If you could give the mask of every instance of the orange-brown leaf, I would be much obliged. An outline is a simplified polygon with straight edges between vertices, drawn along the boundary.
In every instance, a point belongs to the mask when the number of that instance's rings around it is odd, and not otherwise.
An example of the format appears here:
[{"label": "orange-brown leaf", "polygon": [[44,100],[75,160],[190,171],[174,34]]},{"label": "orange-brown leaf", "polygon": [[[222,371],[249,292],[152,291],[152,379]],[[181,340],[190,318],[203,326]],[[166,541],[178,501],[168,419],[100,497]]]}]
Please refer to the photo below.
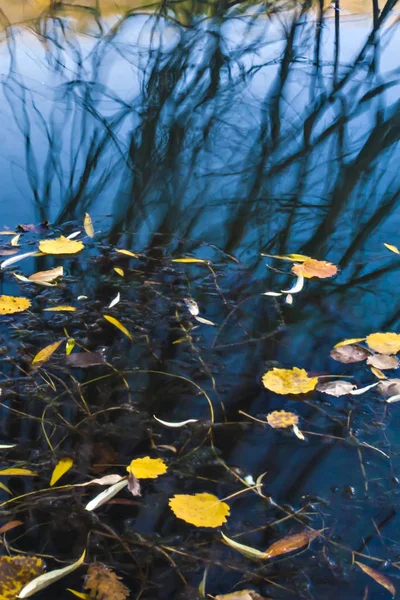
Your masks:
[{"label": "orange-brown leaf", "polygon": [[90,597],[96,600],[126,600],[130,592],[122,582],[120,577],[114,573],[111,569],[100,563],[93,563],[89,566],[83,589],[89,590]]},{"label": "orange-brown leaf", "polygon": [[34,579],[42,573],[44,569],[44,563],[39,557],[21,556],[4,556],[0,557],[0,596],[1,600],[14,600],[25,585]]},{"label": "orange-brown leaf", "polygon": [[338,269],[337,269],[336,265],[326,261],[320,261],[312,258],[308,258],[302,263],[297,263],[292,267],[292,271],[297,275],[302,276],[305,278],[311,278],[315,277],[323,279],[331,277],[337,274]]},{"label": "orange-brown leaf", "polygon": [[269,546],[265,552],[266,558],[271,558],[295,551],[309,544],[314,539],[320,535],[322,530],[307,530],[300,533],[287,536]]},{"label": "orange-brown leaf", "polygon": [[389,591],[394,597],[396,593],[396,589],[390,580],[380,572],[362,563],[355,561],[355,564],[357,564],[361,570],[367,574],[379,584]]}]

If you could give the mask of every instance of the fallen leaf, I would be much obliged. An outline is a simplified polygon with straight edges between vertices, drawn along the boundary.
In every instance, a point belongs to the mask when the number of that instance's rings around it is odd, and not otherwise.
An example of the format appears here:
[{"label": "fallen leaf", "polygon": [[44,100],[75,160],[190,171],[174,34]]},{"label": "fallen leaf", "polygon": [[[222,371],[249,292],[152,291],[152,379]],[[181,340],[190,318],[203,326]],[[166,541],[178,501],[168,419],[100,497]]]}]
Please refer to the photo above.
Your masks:
[{"label": "fallen leaf", "polygon": [[119,276],[124,277],[124,273],[125,274],[123,269],[118,267],[114,267],[114,270]]},{"label": "fallen leaf", "polygon": [[267,558],[264,552],[260,551],[255,548],[239,543],[232,539],[227,537],[222,531],[221,534],[226,544],[239,552],[243,555],[250,559],[257,560],[264,560]]},{"label": "fallen leaf", "polygon": [[390,244],[384,243],[384,246],[391,251],[397,254],[400,254],[400,252],[396,246]]},{"label": "fallen leaf", "polygon": [[343,340],[335,345],[334,348],[337,348],[348,345],[356,344],[365,340],[365,338],[355,338],[351,339],[347,339]]},{"label": "fallen leaf", "polygon": [[58,341],[48,345],[38,352],[35,356],[32,361],[32,365],[42,364],[48,361],[53,354],[59,347],[63,340]]},{"label": "fallen leaf", "polygon": [[116,251],[117,252],[121,254],[135,258],[138,258],[138,255],[128,250],[122,249],[115,249]]},{"label": "fallen leaf", "polygon": [[298,275],[295,282],[291,288],[287,290],[281,290],[282,293],[289,294],[289,295],[293,294],[298,293],[303,289],[304,285],[304,278],[302,275]]},{"label": "fallen leaf", "polygon": [[0,315],[4,315],[16,313],[26,311],[31,305],[31,301],[27,298],[2,295],[0,297]]},{"label": "fallen leaf", "polygon": [[355,563],[361,570],[367,574],[379,584],[387,590],[388,590],[394,597],[396,593],[396,589],[390,580],[384,575],[379,571],[357,561],[354,561]]},{"label": "fallen leaf", "polygon": [[106,486],[111,486],[115,484],[124,480],[126,483],[126,478],[121,476],[117,474],[111,474],[82,483],[78,484],[74,484],[73,488],[74,487],[82,487],[93,484]]},{"label": "fallen leaf", "polygon": [[378,369],[374,367],[371,367],[371,371],[373,375],[374,375],[379,379],[385,379],[387,378],[385,374],[381,371]]},{"label": "fallen leaf", "polygon": [[62,312],[60,311],[67,312],[75,312],[77,309],[75,307],[66,305],[59,305],[59,306],[48,308],[43,309],[44,311],[49,312]]},{"label": "fallen leaf", "polygon": [[72,240],[79,236],[81,233],[81,231],[76,231],[72,233],[67,236],[68,241],[69,240]]},{"label": "fallen leaf", "polygon": [[[7,493],[11,495],[13,495],[11,491],[4,483],[0,482],[0,489],[4,490]],[[1,599],[1,595],[0,597]]]},{"label": "fallen leaf", "polygon": [[292,270],[295,274],[300,275],[308,279],[309,278],[316,277],[321,279],[331,277],[337,274],[338,269],[335,265],[329,262],[325,261],[321,261],[310,258],[306,258],[302,263],[293,265]]},{"label": "fallen leaf", "polygon": [[332,396],[338,397],[349,394],[357,386],[347,381],[337,380],[328,382],[320,383],[316,386],[316,390]]},{"label": "fallen leaf", "polygon": [[71,469],[74,464],[73,459],[69,458],[63,458],[58,462],[53,471],[50,482],[50,487],[54,485],[61,477]]},{"label": "fallen leaf", "polygon": [[25,585],[43,572],[44,568],[44,563],[42,559],[34,556],[0,556],[0,596],[1,600],[14,600]]},{"label": "fallen leaf", "polygon": [[278,394],[286,395],[287,394],[302,394],[314,390],[318,382],[318,377],[309,377],[305,370],[294,367],[291,369],[286,369],[274,368],[264,374],[262,380],[264,387]]},{"label": "fallen leaf", "polygon": [[[23,525],[23,521],[14,520],[13,521],[9,521],[9,522],[0,527],[0,535],[1,535],[13,529],[22,525]],[[1,593],[0,596],[1,598]],[[1,578],[1,574],[0,577]],[[1,579],[0,580],[1,583]]]},{"label": "fallen leaf", "polygon": [[347,344],[349,345],[336,346],[331,350],[330,355],[334,360],[347,364],[352,363],[359,362],[365,360],[372,354],[368,349],[356,344]]},{"label": "fallen leaf", "polygon": [[0,268],[3,269],[24,259],[29,257],[40,256],[41,252],[34,251],[32,252],[28,252],[23,254],[19,254],[11,258],[7,259],[0,264]]},{"label": "fallen leaf", "polygon": [[153,459],[149,457],[145,457],[132,460],[130,464],[126,469],[130,474],[132,472],[139,479],[152,479],[156,478],[160,475],[164,474],[167,470],[167,466],[162,459],[159,458]]},{"label": "fallen leaf", "polygon": [[6,230],[2,230],[1,232],[0,230],[0,235],[16,235],[17,232],[15,231]]},{"label": "fallen leaf", "polygon": [[8,248],[0,247],[0,256],[10,256],[15,255],[18,251],[17,249],[13,248]]},{"label": "fallen leaf", "polygon": [[69,356],[73,350],[75,346],[75,339],[73,338],[68,338],[66,344],[66,356]]},{"label": "fallen leaf", "polygon": [[269,600],[252,590],[242,590],[236,592],[225,594],[215,596],[215,600]]},{"label": "fallen leaf", "polygon": [[287,536],[275,542],[265,550],[266,558],[271,558],[295,551],[309,544],[313,540],[320,535],[323,530],[306,530],[297,534]]},{"label": "fallen leaf", "polygon": [[227,521],[226,517],[230,515],[230,509],[229,505],[221,501],[214,495],[207,493],[199,493],[192,495],[176,495],[169,500],[169,505],[175,516],[197,527],[218,527]]},{"label": "fallen leaf", "polygon": [[44,240],[40,241],[38,247],[41,252],[45,254],[56,255],[60,255],[75,254],[79,252],[85,248],[82,242],[69,239],[63,236],[60,237],[55,239],[49,240]]},{"label": "fallen leaf", "polygon": [[70,367],[75,368],[88,368],[88,367],[101,365],[105,363],[105,360],[102,354],[93,352],[76,352],[66,357],[66,362]]},{"label": "fallen leaf", "polygon": [[187,307],[189,312],[192,316],[196,316],[199,315],[199,308],[197,302],[190,298],[183,298],[183,300]]},{"label": "fallen leaf", "polygon": [[194,258],[188,257],[182,257],[184,258],[180,258],[172,259],[172,262],[177,263],[182,263],[191,264],[196,263],[207,264],[210,262],[207,260]]},{"label": "fallen leaf", "polygon": [[127,486],[127,479],[122,479],[122,480],[112,485],[102,492],[96,496],[85,506],[85,510],[89,511],[89,512],[94,510],[102,505],[115,496],[120,491]]},{"label": "fallen leaf", "polygon": [[355,389],[349,392],[352,395],[359,395],[363,394],[367,391],[375,387],[379,384],[379,382],[375,382],[375,383],[368,385],[364,387]]},{"label": "fallen leaf", "polygon": [[116,575],[113,570],[100,563],[93,563],[89,565],[87,574],[85,578],[84,589],[90,591],[90,598],[97,600],[126,600],[130,594],[130,590],[121,582],[122,578]]},{"label": "fallen leaf", "polygon": [[27,598],[40,591],[74,571],[83,564],[86,553],[86,551],[84,551],[80,558],[74,563],[64,568],[51,571],[42,575],[41,575],[26,585],[19,593],[18,598]]},{"label": "fallen leaf", "polygon": [[109,322],[117,328],[123,333],[130,339],[133,340],[132,336],[128,330],[119,320],[112,316],[103,314],[103,317]]},{"label": "fallen leaf", "polygon": [[18,243],[21,236],[21,234],[17,234],[11,239],[10,244],[13,247],[19,247],[19,243]]},{"label": "fallen leaf", "polygon": [[128,480],[128,486],[127,484],[128,489],[134,497],[135,496],[140,496],[141,494],[141,489],[140,484],[137,478],[132,471],[129,471]]},{"label": "fallen leaf", "polygon": [[399,365],[399,361],[397,357],[393,355],[377,354],[373,354],[367,358],[367,364],[372,366],[378,369],[384,370],[389,369],[396,369]]},{"label": "fallen leaf", "polygon": [[209,320],[199,316],[195,316],[194,318],[199,322],[203,324],[209,325],[212,326],[217,326],[215,323]]},{"label": "fallen leaf", "polygon": [[108,307],[108,308],[112,308],[113,307],[120,302],[120,292],[118,292],[116,296],[111,302]]},{"label": "fallen leaf", "polygon": [[0,470],[0,476],[35,476],[39,475],[37,473],[27,469],[21,468],[5,468],[7,469]]},{"label": "fallen leaf", "polygon": [[291,427],[294,425],[298,425],[299,418],[296,414],[282,410],[283,411],[273,411],[267,415],[267,421],[270,426],[274,428],[284,428]]},{"label": "fallen leaf", "polygon": [[93,225],[92,220],[89,214],[85,212],[84,223],[84,227],[85,231],[88,236],[88,237],[93,238],[95,234]]},{"label": "fallen leaf", "polygon": [[293,262],[303,262],[308,259],[311,257],[299,254],[277,255],[262,254],[260,254],[263,256]]},{"label": "fallen leaf", "polygon": [[396,378],[391,379],[387,379],[379,382],[377,387],[378,391],[387,396],[391,396],[395,395],[400,394],[400,379]]},{"label": "fallen leaf", "polygon": [[32,281],[36,283],[49,283],[60,277],[62,277],[64,273],[62,265],[58,267],[45,271],[38,272],[33,274],[28,277],[28,280]]},{"label": "fallen leaf", "polygon": [[369,347],[376,352],[383,354],[395,354],[400,351],[400,334],[390,332],[386,333],[374,333],[367,336],[366,341]]},{"label": "fallen leaf", "polygon": [[189,419],[184,421],[178,422],[170,422],[164,421],[158,418],[154,415],[153,414],[154,419],[163,425],[168,427],[175,428],[179,428],[184,426],[190,423],[198,422],[198,420],[196,419]]},{"label": "fallen leaf", "polygon": [[82,600],[91,600],[91,596],[90,595],[85,593],[79,592],[70,588],[65,588],[74,595]]}]

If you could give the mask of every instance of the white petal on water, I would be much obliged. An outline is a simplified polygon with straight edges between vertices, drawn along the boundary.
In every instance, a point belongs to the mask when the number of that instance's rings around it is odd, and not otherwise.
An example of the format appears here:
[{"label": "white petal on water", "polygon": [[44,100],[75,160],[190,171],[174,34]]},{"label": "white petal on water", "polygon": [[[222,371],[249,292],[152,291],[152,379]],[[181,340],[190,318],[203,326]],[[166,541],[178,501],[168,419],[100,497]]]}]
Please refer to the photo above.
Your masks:
[{"label": "white petal on water", "polygon": [[203,324],[214,326],[218,326],[216,324],[209,320],[199,316],[195,316],[194,318],[199,322]]},{"label": "white petal on water", "polygon": [[111,302],[108,307],[108,308],[112,308],[113,307],[117,304],[119,303],[120,299],[120,292],[118,292],[118,293],[114,299]]},{"label": "white petal on water", "polygon": [[74,232],[67,236],[67,239],[73,239],[77,237],[81,234],[81,231],[78,231]]},{"label": "white petal on water", "polygon": [[0,268],[3,269],[24,259],[29,257],[36,256],[41,256],[42,254],[43,253],[36,251],[32,251],[34,252],[29,252],[22,254],[16,255],[0,263]]},{"label": "white petal on water", "polygon": [[304,285],[304,278],[302,275],[298,275],[297,278],[296,283],[290,289],[286,290],[280,290],[284,293],[289,294],[293,294],[298,293],[303,289]]},{"label": "white petal on water", "polygon": [[294,304],[293,303],[293,298],[292,294],[288,294],[285,299],[285,302],[290,305]]},{"label": "white petal on water", "polygon": [[262,295],[271,296],[282,296],[282,294],[280,291],[279,293],[277,292],[270,291],[268,292],[262,293]]},{"label": "white petal on water", "polygon": [[390,397],[385,401],[388,403],[394,403],[400,401],[400,394],[397,394]]},{"label": "white petal on water", "polygon": [[163,425],[168,427],[177,428],[182,427],[190,423],[198,422],[198,420],[196,419],[190,419],[180,422],[168,422],[160,419],[153,415],[154,419]]},{"label": "white petal on water", "polygon": [[123,480],[111,486],[104,491],[99,494],[94,498],[86,505],[85,510],[92,511],[99,507],[115,496],[117,493],[127,486],[127,480],[123,478]]},{"label": "white petal on water", "polygon": [[356,389],[352,391],[348,392],[352,395],[360,395],[364,393],[370,389],[373,388],[379,384],[379,382],[376,382],[376,383],[366,386],[362,388]]}]

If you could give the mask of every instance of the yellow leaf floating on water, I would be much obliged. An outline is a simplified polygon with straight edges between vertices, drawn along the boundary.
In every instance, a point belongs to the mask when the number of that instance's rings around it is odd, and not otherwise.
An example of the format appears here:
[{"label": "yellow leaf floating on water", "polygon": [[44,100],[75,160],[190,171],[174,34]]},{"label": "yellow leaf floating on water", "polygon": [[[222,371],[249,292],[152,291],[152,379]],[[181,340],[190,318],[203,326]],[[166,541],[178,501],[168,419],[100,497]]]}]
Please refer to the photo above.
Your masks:
[{"label": "yellow leaf floating on water", "polygon": [[397,254],[400,254],[400,253],[399,249],[395,246],[390,244],[384,243],[384,246],[391,251]]},{"label": "yellow leaf floating on water", "polygon": [[397,354],[400,350],[400,334],[394,333],[393,332],[381,333],[377,332],[369,335],[366,339],[368,346],[373,350],[381,354]]},{"label": "yellow leaf floating on water", "polygon": [[209,261],[208,261],[204,259],[200,259],[189,257],[184,257],[182,258],[172,259],[172,262],[177,263],[185,263],[189,264],[194,263],[208,264]]},{"label": "yellow leaf floating on water", "polygon": [[0,295],[0,315],[4,315],[11,314],[25,311],[32,305],[29,299],[22,297],[17,297],[4,295]]},{"label": "yellow leaf floating on water", "polygon": [[37,473],[27,469],[21,468],[5,468],[7,469],[0,470],[0,476],[35,476],[39,475]]},{"label": "yellow leaf floating on water", "polygon": [[117,252],[121,254],[135,258],[139,257],[138,256],[138,255],[128,250],[122,249],[116,249],[116,253]]},{"label": "yellow leaf floating on water", "polygon": [[309,256],[298,254],[276,255],[262,254],[260,255],[267,257],[283,260],[293,262],[303,262],[311,257],[307,257]]},{"label": "yellow leaf floating on water", "polygon": [[334,348],[337,348],[348,345],[356,344],[365,340],[365,338],[354,338],[350,339],[347,339],[343,340],[335,345]]},{"label": "yellow leaf floating on water", "polygon": [[336,275],[338,270],[336,266],[330,262],[317,260],[312,258],[308,258],[300,264],[293,265],[292,270],[294,273],[300,276],[301,275],[305,278],[310,278],[314,277],[321,278],[328,278]]},{"label": "yellow leaf floating on water", "polygon": [[390,580],[384,575],[380,572],[364,564],[357,561],[354,561],[357,566],[364,572],[367,574],[379,584],[389,591],[394,597],[396,593],[396,589]]},{"label": "yellow leaf floating on water", "polygon": [[274,428],[284,428],[291,427],[294,425],[298,425],[299,421],[299,417],[296,414],[282,410],[283,411],[273,411],[267,415],[267,421],[270,426]]},{"label": "yellow leaf floating on water", "polygon": [[76,254],[85,248],[82,242],[69,239],[63,236],[60,237],[55,239],[49,240],[43,240],[39,242],[39,250],[45,254],[56,255]]},{"label": "yellow leaf floating on water", "polygon": [[118,267],[114,267],[114,271],[119,275],[122,277],[124,277],[124,271],[123,269]]},{"label": "yellow leaf floating on water", "polygon": [[309,544],[313,540],[321,534],[323,530],[307,530],[300,533],[287,536],[275,542],[266,549],[265,552],[266,558],[271,558],[295,551]]},{"label": "yellow leaf floating on water", "polygon": [[285,369],[275,368],[265,373],[262,379],[264,387],[278,394],[302,394],[314,390],[318,382],[318,377],[309,377],[305,370],[294,367],[291,369]]},{"label": "yellow leaf floating on water", "polygon": [[230,513],[230,509],[229,505],[222,501],[212,494],[206,493],[200,493],[192,495],[176,495],[169,500],[169,505],[175,516],[197,527],[218,527],[225,523]]},{"label": "yellow leaf floating on water", "polygon": [[130,339],[133,340],[132,336],[126,327],[117,319],[116,318],[109,315],[104,314],[103,317],[109,322],[117,328],[123,333]]},{"label": "yellow leaf floating on water", "polygon": [[74,461],[70,458],[63,458],[58,462],[53,471],[50,482],[50,486],[52,486],[66,473],[73,467]]},{"label": "yellow leaf floating on water", "polygon": [[76,343],[74,338],[68,338],[67,342],[66,343],[66,347],[65,351],[67,356],[69,356],[74,348]]},{"label": "yellow leaf floating on water", "polygon": [[33,274],[28,277],[28,280],[38,283],[49,283],[60,277],[64,275],[63,268],[64,267],[60,266],[53,269],[38,272]]},{"label": "yellow leaf floating on water", "polygon": [[64,340],[60,340],[60,341],[55,342],[45,347],[36,354],[32,361],[32,365],[34,365],[40,363],[42,364],[47,361],[58,348],[62,342]]},{"label": "yellow leaf floating on water", "polygon": [[90,591],[90,598],[101,600],[126,600],[130,594],[130,590],[121,582],[121,577],[117,575],[113,570],[100,563],[93,563],[89,565],[83,588]]},{"label": "yellow leaf floating on water", "polygon": [[85,593],[79,592],[70,588],[66,588],[67,590],[77,597],[83,600],[91,600],[91,596],[90,595]]},{"label": "yellow leaf floating on water", "polygon": [[226,544],[239,552],[243,555],[250,559],[255,560],[262,560],[266,559],[265,553],[247,545],[242,544],[232,539],[227,537],[222,531],[221,534]]},{"label": "yellow leaf floating on water", "polygon": [[74,571],[82,565],[85,559],[86,551],[84,551],[80,558],[74,563],[61,569],[54,570],[39,576],[26,585],[19,594],[18,598],[27,598],[40,591]]},{"label": "yellow leaf floating on water", "polygon": [[130,464],[126,470],[133,473],[137,479],[151,479],[156,478],[160,475],[164,474],[167,470],[167,466],[162,459],[159,458],[153,459],[149,457],[145,457],[132,460]]},{"label": "yellow leaf floating on water", "polygon": [[85,231],[88,236],[88,237],[93,238],[95,233],[91,217],[88,213],[85,213],[84,222],[84,227]]},{"label": "yellow leaf floating on water", "polygon": [[43,309],[44,311],[49,312],[57,312],[61,311],[70,312],[75,312],[77,309],[75,307],[66,305],[59,305],[59,306],[48,308]]},{"label": "yellow leaf floating on water", "polygon": [[1,600],[14,600],[25,585],[43,572],[44,568],[44,563],[42,559],[37,557],[23,556],[0,556],[0,596]]}]

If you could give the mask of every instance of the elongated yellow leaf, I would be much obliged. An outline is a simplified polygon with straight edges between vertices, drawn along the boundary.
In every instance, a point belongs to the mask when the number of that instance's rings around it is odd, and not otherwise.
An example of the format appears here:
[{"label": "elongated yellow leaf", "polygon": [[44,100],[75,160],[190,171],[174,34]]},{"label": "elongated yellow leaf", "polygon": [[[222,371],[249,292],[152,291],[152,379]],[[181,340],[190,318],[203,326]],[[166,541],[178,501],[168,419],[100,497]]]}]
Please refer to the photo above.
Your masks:
[{"label": "elongated yellow leaf", "polygon": [[75,346],[75,339],[71,338],[70,337],[67,341],[66,346],[66,353],[67,357],[71,353]]},{"label": "elongated yellow leaf", "polygon": [[384,243],[384,246],[391,251],[397,254],[400,254],[400,253],[399,249],[395,246],[390,244]]},{"label": "elongated yellow leaf", "polygon": [[103,317],[109,322],[117,328],[123,333],[130,339],[133,340],[132,336],[126,327],[117,319],[116,318],[109,315],[104,314]]},{"label": "elongated yellow leaf", "polygon": [[274,255],[266,254],[262,253],[261,256],[262,256],[284,260],[292,262],[304,262],[305,260],[311,258],[309,257],[304,255],[298,254],[278,255]]},{"label": "elongated yellow leaf", "polygon": [[53,471],[50,482],[50,486],[52,486],[66,473],[73,467],[74,461],[70,458],[63,458],[58,462]]},{"label": "elongated yellow leaf", "polygon": [[62,277],[64,273],[62,265],[55,268],[45,271],[41,271],[33,274],[28,277],[28,280],[32,281],[36,283],[49,283],[60,277]]},{"label": "elongated yellow leaf", "polygon": [[118,267],[114,267],[114,271],[119,275],[122,277],[124,277],[124,271],[123,269]]},{"label": "elongated yellow leaf", "polygon": [[209,261],[204,259],[200,259],[189,257],[184,257],[182,258],[172,259],[172,262],[179,263],[188,263],[186,264],[195,263],[208,264]]},{"label": "elongated yellow leaf", "polygon": [[75,307],[66,305],[61,305],[55,307],[43,309],[44,311],[49,312],[56,312],[60,311],[71,312],[75,312],[77,309]]},{"label": "elongated yellow leaf", "polygon": [[91,597],[86,593],[79,592],[70,588],[67,588],[67,590],[77,597],[82,599],[83,600],[91,600]]},{"label": "elongated yellow leaf", "polygon": [[88,237],[93,238],[95,233],[91,217],[88,213],[85,213],[84,222],[84,227],[85,231],[88,236]]},{"label": "elongated yellow leaf", "polygon": [[55,239],[47,240],[43,240],[39,242],[39,250],[45,254],[58,255],[76,254],[85,248],[82,242],[69,239],[63,236],[60,237]]},{"label": "elongated yellow leaf", "polygon": [[32,361],[32,365],[40,363],[42,364],[47,361],[58,348],[62,342],[64,340],[60,340],[58,341],[53,343],[45,347],[36,354]]},{"label": "elongated yellow leaf", "polygon": [[126,478],[120,481],[109,487],[94,498],[86,505],[85,510],[89,511],[89,512],[94,510],[102,505],[112,498],[120,491],[127,486],[128,482]]},{"label": "elongated yellow leaf", "polygon": [[37,473],[27,469],[21,468],[5,468],[7,469],[0,470],[0,476],[35,476],[39,475]]},{"label": "elongated yellow leaf", "polygon": [[19,594],[17,598],[27,598],[40,591],[79,568],[84,562],[86,551],[84,551],[78,561],[64,568],[51,571],[36,578],[24,587]]},{"label": "elongated yellow leaf", "polygon": [[139,257],[138,256],[138,255],[128,250],[122,249],[115,249],[116,251],[117,252],[121,254],[135,258]]},{"label": "elongated yellow leaf", "polygon": [[263,559],[269,558],[265,553],[258,550],[254,548],[237,542],[232,539],[228,538],[222,531],[221,534],[226,544],[233,548],[248,558],[253,559],[265,560]]},{"label": "elongated yellow leaf", "polygon": [[343,340],[335,345],[334,348],[336,348],[361,342],[365,340],[365,338],[353,338],[351,339],[347,339]]},{"label": "elongated yellow leaf", "polygon": [[0,483],[0,488],[7,492],[8,494],[13,495],[11,491],[6,485],[1,482]]},{"label": "elongated yellow leaf", "polygon": [[355,563],[361,570],[367,574],[379,584],[390,592],[394,597],[396,593],[396,589],[390,580],[384,575],[380,572],[362,563],[355,561]]}]

